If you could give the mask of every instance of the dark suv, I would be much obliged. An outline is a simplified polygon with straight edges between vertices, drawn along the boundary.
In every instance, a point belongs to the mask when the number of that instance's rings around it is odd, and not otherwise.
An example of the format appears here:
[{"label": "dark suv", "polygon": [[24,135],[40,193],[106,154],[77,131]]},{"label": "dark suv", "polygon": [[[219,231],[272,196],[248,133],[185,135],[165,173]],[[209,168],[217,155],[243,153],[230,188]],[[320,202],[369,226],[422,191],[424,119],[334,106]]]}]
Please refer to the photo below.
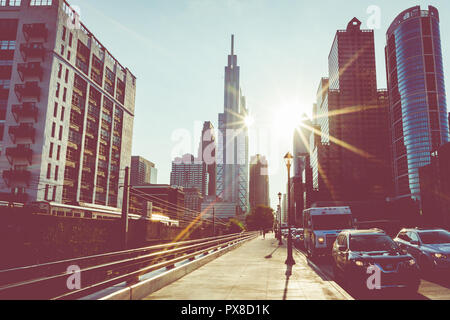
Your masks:
[{"label": "dark suv", "polygon": [[332,248],[332,256],[334,261],[333,268],[336,279],[343,279],[348,286],[352,288],[365,290],[369,289],[404,288],[413,292],[417,292],[420,282],[419,272],[414,258],[410,255],[403,252],[399,247],[384,231],[377,229],[372,229],[368,230],[346,230],[341,232],[338,236]]},{"label": "dark suv", "polygon": [[422,229],[417,228],[413,229],[402,229],[394,240],[401,248],[413,256],[416,260],[421,270],[425,273],[429,273],[433,271],[439,271],[446,272],[450,271],[450,232],[443,229]]}]

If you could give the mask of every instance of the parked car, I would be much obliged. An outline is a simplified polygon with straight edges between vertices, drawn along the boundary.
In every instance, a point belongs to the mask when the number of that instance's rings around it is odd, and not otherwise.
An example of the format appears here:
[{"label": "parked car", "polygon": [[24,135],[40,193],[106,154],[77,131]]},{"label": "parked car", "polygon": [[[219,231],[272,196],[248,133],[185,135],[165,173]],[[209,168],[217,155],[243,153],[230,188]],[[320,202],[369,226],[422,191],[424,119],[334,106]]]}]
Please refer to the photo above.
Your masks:
[{"label": "parked car", "polygon": [[429,273],[433,271],[450,271],[450,232],[443,229],[424,229],[414,228],[416,229],[405,228],[400,231],[394,240],[401,248],[413,256],[418,263],[419,267],[423,273]]},{"label": "parked car", "polygon": [[[332,248],[333,266],[334,274],[337,279],[342,279],[350,288],[362,290],[374,289],[399,288],[403,288],[413,292],[417,292],[420,282],[419,271],[415,259],[410,255],[403,252],[400,248],[383,230],[375,229],[367,230],[344,230],[338,236]],[[375,287],[369,285],[371,274],[376,274],[379,270],[379,282],[371,282]]]}]

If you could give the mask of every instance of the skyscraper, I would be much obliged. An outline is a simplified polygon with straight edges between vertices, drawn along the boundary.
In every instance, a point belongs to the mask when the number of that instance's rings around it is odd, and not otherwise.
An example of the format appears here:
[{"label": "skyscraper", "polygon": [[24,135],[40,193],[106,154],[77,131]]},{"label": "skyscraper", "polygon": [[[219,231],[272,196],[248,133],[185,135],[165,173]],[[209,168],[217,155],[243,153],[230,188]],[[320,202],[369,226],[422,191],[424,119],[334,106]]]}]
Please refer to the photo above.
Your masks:
[{"label": "skyscraper", "polygon": [[155,164],[144,158],[140,156],[131,156],[130,180],[130,185],[157,184],[157,169],[155,168]]},{"label": "skyscraper", "polygon": [[198,158],[202,161],[204,172],[207,177],[204,178],[203,185],[201,191],[203,197],[210,196],[216,196],[216,165],[216,139],[213,124],[209,121],[205,121],[203,126],[200,144],[199,149],[199,153]]},{"label": "skyscraper", "polygon": [[[313,170],[313,187],[328,191],[328,200],[343,201],[385,200],[391,190],[388,113],[386,91],[377,90],[374,42],[374,35],[373,30],[360,30],[361,22],[354,17],[348,24],[346,30],[337,30],[328,59],[329,71],[329,78],[323,78],[320,83],[317,96],[316,113],[313,125],[320,126],[321,139],[310,142],[322,144],[311,148],[311,164],[316,166]],[[317,186],[318,181],[323,184]]]},{"label": "skyscraper", "polygon": [[205,177],[204,168],[202,162],[197,159],[196,160],[192,154],[186,154],[181,157],[176,158],[172,163],[172,168],[170,178],[170,185],[174,187],[197,188],[200,193],[204,184]]},{"label": "skyscraper", "polygon": [[231,42],[231,53],[228,57],[228,64],[225,68],[224,112],[219,114],[218,120],[219,124],[218,141],[217,166],[217,195],[225,201],[234,203],[240,208],[242,212],[247,212],[248,208],[248,171],[249,167],[248,160],[248,130],[243,121],[248,113],[245,101],[245,97],[242,96],[239,79],[240,75],[240,69],[237,63],[237,57],[234,53],[234,35],[232,35]]},{"label": "skyscraper", "polygon": [[265,157],[258,154],[252,157],[251,156],[250,167],[249,192],[250,209],[254,209],[259,205],[270,206],[269,195],[268,163]]},{"label": "skyscraper", "polygon": [[420,10],[420,6],[416,6],[403,11],[395,18],[387,32],[387,44],[385,49],[390,108],[391,142],[393,161],[393,168],[395,187],[395,194],[397,198],[407,197],[418,198],[420,194],[419,167],[430,164],[430,152],[437,149],[441,145],[449,141],[449,129],[444,81],[439,23],[439,14],[437,9],[431,6],[426,10]]},{"label": "skyscraper", "polygon": [[119,180],[123,181],[124,167],[130,166],[135,101],[136,79],[130,71],[121,64],[79,20],[76,12],[65,0],[43,1],[0,1],[0,132],[0,168],[1,174],[0,193],[17,201],[51,201],[76,204],[85,203],[121,207],[122,193],[119,188]]}]

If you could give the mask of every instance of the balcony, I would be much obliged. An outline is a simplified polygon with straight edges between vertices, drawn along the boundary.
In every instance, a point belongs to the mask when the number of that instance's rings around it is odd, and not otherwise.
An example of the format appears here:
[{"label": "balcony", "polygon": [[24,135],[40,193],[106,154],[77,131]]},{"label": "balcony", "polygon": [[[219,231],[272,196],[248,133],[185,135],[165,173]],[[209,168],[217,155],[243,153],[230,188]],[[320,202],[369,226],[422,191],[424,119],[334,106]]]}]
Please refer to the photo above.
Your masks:
[{"label": "balcony", "polygon": [[38,100],[36,101],[40,101],[40,96],[41,90],[39,86],[38,87],[38,82],[34,81],[36,82],[27,82],[24,84],[16,84],[14,90],[19,101],[22,101],[23,98],[34,98]]},{"label": "balcony", "polygon": [[22,63],[18,64],[18,70],[17,68],[20,77],[23,82],[26,77],[38,77],[42,82],[43,70],[43,69],[40,62],[30,62],[28,63]]},{"label": "balcony", "polygon": [[33,152],[30,148],[22,147],[24,146],[20,146],[16,147],[6,148],[6,152],[5,154],[10,164],[13,164],[15,160],[23,161],[27,161],[31,166],[32,162]]},{"label": "balcony", "polygon": [[44,41],[47,41],[48,31],[44,23],[35,23],[31,24],[24,24],[22,28],[23,33],[26,40],[27,41],[28,41],[33,38],[42,38],[46,40]]},{"label": "balcony", "polygon": [[45,53],[46,51],[42,43],[27,43],[25,44],[21,44],[20,47],[20,51],[25,62],[29,58],[38,58],[42,59],[43,62],[45,58]]},{"label": "balcony", "polygon": [[8,130],[8,132],[10,136],[12,141],[16,144],[18,139],[31,141],[33,144],[35,141],[35,130],[36,129],[31,126],[27,125],[21,125],[17,126],[10,126]]},{"label": "balcony", "polygon": [[29,187],[30,185],[31,176],[31,172],[26,170],[18,170],[10,169],[12,170],[7,170],[3,171],[2,175],[4,180],[8,187],[12,187],[18,185],[25,185]]},{"label": "balcony", "polygon": [[27,119],[31,118],[35,120],[35,122],[37,122],[38,110],[36,103],[24,103],[22,104],[16,105],[12,105],[12,111],[14,118],[18,123],[20,119]]}]

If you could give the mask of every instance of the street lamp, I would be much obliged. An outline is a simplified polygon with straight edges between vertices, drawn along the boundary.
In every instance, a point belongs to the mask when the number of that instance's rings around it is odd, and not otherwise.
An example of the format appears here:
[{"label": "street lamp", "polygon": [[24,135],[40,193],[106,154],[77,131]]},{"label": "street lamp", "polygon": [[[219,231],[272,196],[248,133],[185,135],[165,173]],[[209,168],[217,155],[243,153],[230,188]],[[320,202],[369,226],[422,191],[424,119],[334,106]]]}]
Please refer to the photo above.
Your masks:
[{"label": "street lamp", "polygon": [[279,203],[277,217],[278,215],[278,235],[279,245],[281,245],[283,244],[282,240],[281,231],[281,224],[282,226],[281,217],[281,204],[282,192],[278,193]]},{"label": "street lamp", "polygon": [[289,152],[285,155],[284,159],[286,164],[288,176],[288,196],[287,194],[288,200],[287,198],[288,206],[287,210],[288,220],[288,237],[287,258],[285,262],[285,264],[289,265],[291,266],[295,264],[292,253],[292,244],[291,223],[291,205],[290,203],[291,199],[290,195],[291,189],[290,183],[291,185],[290,178],[290,169],[293,161],[293,157],[291,153]]}]

